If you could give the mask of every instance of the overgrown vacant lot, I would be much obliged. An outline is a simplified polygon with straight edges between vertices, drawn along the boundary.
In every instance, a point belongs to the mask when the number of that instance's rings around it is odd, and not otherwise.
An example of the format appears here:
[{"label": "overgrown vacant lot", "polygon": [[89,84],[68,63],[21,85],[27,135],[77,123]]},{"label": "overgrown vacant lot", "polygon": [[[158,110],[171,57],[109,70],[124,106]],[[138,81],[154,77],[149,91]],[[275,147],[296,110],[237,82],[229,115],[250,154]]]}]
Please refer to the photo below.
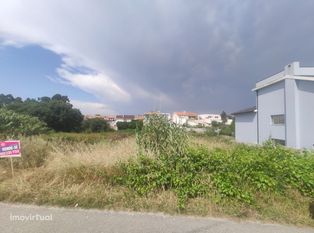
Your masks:
[{"label": "overgrown vacant lot", "polygon": [[[314,199],[314,157],[312,153],[292,151],[270,143],[262,147],[256,147],[235,144],[231,139],[215,137],[188,137],[178,129],[166,128],[162,137],[155,138],[155,134],[161,127],[143,129],[143,131],[136,141],[134,134],[126,133],[107,133],[107,135],[83,135],[59,134],[22,138],[23,158],[14,158],[15,176],[11,178],[9,159],[0,159],[0,201],[29,203],[91,208],[99,208],[142,211],[160,211],[172,214],[183,214],[209,216],[222,216],[253,219],[274,222],[314,226],[309,211],[309,205]],[[172,136],[180,136],[182,140],[178,141]]]}]

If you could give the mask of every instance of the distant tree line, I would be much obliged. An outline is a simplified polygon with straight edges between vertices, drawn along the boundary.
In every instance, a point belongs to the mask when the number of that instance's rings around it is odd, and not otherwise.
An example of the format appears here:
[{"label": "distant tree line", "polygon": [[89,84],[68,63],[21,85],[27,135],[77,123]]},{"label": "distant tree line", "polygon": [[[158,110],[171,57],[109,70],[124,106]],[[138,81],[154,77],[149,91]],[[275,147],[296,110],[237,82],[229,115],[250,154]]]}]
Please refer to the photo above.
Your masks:
[{"label": "distant tree line", "polygon": [[[74,108],[70,102],[68,97],[58,94],[51,97],[46,96],[35,99],[28,98],[24,100],[19,97],[15,97],[11,94],[5,95],[0,93],[0,134],[3,133],[7,135],[16,134],[30,135],[47,132],[49,129],[58,132],[102,132],[111,130],[107,121],[101,118],[84,119],[84,117],[78,109]],[[117,126],[119,130],[142,128],[142,122],[134,120],[130,122],[118,122]]]},{"label": "distant tree line", "polygon": [[16,98],[9,94],[9,95],[0,94],[0,109],[10,110],[15,113],[20,114],[25,116],[26,115],[37,118],[42,122],[49,128],[57,132],[61,131],[65,132],[78,131],[82,130],[83,115],[81,114],[80,110],[73,108],[73,106],[70,102],[68,97],[63,95],[57,94],[51,97],[43,97],[36,99],[32,99],[28,98],[23,101],[21,97],[16,97]]},{"label": "distant tree line", "polygon": [[235,134],[235,124],[234,119],[230,125],[226,125],[226,124],[222,122],[222,123],[214,121],[213,120],[211,127],[206,130],[206,134],[209,136],[215,136],[219,135],[234,136]]},{"label": "distant tree line", "polygon": [[82,126],[82,130],[86,132],[100,132],[109,131],[111,130],[107,121],[101,118],[93,118],[91,119],[87,119],[83,121]]},{"label": "distant tree line", "polygon": [[118,130],[135,129],[142,129],[143,125],[143,121],[139,120],[133,120],[129,122],[117,122],[117,126]]}]

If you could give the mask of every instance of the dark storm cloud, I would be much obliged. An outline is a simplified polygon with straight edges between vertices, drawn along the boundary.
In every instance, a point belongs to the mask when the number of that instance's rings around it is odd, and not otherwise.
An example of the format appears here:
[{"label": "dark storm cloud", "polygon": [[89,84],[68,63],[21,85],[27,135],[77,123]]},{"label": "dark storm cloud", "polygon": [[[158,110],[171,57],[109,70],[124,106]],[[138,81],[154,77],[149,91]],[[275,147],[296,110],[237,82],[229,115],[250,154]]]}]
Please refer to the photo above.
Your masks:
[{"label": "dark storm cloud", "polygon": [[[42,39],[42,44],[57,53],[72,56],[82,57],[82,64],[99,72],[105,72],[117,84],[122,96],[127,97],[124,91],[130,95],[130,101],[120,102],[109,98],[100,99],[119,112],[133,113],[146,111],[160,107],[164,111],[186,110],[201,112],[220,111],[225,110],[229,112],[255,104],[255,98],[251,90],[256,82],[261,79],[280,71],[284,65],[296,60],[300,61],[302,65],[314,65],[314,24],[314,1],[310,0],[295,1],[291,0],[243,0],[181,1],[177,0],[165,1],[84,1],[71,5],[50,3],[47,10],[56,9],[61,20],[55,30],[55,34],[64,36],[64,40],[57,37],[50,41]],[[28,27],[36,27],[32,24]]]},{"label": "dark storm cloud", "polygon": [[[177,106],[164,106],[165,110],[190,110],[202,112],[209,111],[220,111],[224,109],[229,112],[245,106],[255,104],[254,95],[251,91],[256,81],[278,72],[288,63],[298,60],[305,64],[314,65],[313,48],[314,31],[312,25],[314,21],[314,15],[310,13],[314,7],[313,1],[258,1],[244,1],[187,1],[174,4],[166,4],[162,7],[151,4],[145,6],[141,5],[135,10],[142,14],[138,19],[126,24],[130,29],[129,34],[135,26],[135,35],[127,36],[129,48],[116,55],[124,57],[116,61],[120,64],[112,64],[112,68],[118,65],[122,79],[127,78],[148,90],[161,90],[167,94],[173,99]],[[124,44],[124,38],[118,38],[117,44]],[[145,107],[149,109],[149,102]]]}]

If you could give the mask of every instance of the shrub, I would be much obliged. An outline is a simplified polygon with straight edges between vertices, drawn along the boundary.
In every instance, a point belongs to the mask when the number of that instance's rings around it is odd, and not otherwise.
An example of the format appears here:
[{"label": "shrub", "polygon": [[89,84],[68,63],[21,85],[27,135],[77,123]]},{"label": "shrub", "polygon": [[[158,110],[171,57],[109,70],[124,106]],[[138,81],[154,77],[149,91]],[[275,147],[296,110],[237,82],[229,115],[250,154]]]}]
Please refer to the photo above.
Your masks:
[{"label": "shrub", "polygon": [[34,135],[47,132],[48,130],[45,123],[41,122],[38,118],[27,115],[16,113],[14,111],[8,110],[4,108],[0,108],[0,133],[8,137],[15,137],[18,135],[23,135],[27,136]]},{"label": "shrub", "polygon": [[168,156],[181,156],[185,154],[188,146],[188,138],[187,134],[184,129],[167,120],[164,116],[155,114],[149,117],[145,123],[141,131],[137,135],[137,142],[140,149],[147,152],[151,152],[158,157],[159,155]]},{"label": "shrub", "polygon": [[232,125],[226,125],[222,123],[220,123],[213,121],[212,124],[212,126],[206,130],[205,134],[210,137],[217,136],[217,135],[234,136],[235,134],[235,125],[234,121],[230,124]]},{"label": "shrub", "polygon": [[123,172],[119,180],[123,184],[143,195],[149,192],[169,189],[174,191],[178,196],[179,201],[178,206],[183,209],[187,199],[211,194],[217,196],[218,200],[221,198],[233,199],[247,205],[253,205],[260,194],[264,192],[275,192],[279,195],[284,196],[289,189],[297,190],[305,196],[314,197],[314,157],[313,153],[305,152],[299,152],[269,143],[262,146],[256,146],[238,145],[231,149],[215,149],[211,151],[201,147],[188,148],[182,156],[165,156],[162,154],[157,158],[145,156],[140,156],[137,160],[133,160],[128,163],[120,164]]},{"label": "shrub", "polygon": [[209,137],[213,137],[218,135],[217,131],[216,133],[215,130],[215,129],[211,127],[209,128],[207,128],[205,132],[205,135]]},{"label": "shrub", "polygon": [[118,130],[135,129],[142,129],[143,125],[143,121],[137,120],[133,120],[129,122],[117,122],[117,124]]},{"label": "shrub", "polygon": [[83,131],[90,132],[101,132],[108,131],[110,130],[108,122],[106,120],[99,118],[96,118],[92,119],[87,119],[83,121],[82,126]]},{"label": "shrub", "polygon": [[230,124],[232,125],[223,125],[223,127],[221,127],[220,135],[233,136],[235,135],[235,126],[234,121]]},{"label": "shrub", "polygon": [[184,208],[185,202],[187,199],[203,195],[209,190],[209,182],[208,175],[202,171],[206,159],[204,157],[208,156],[208,152],[201,148],[193,149],[188,150],[186,156],[182,157],[178,156],[161,156],[157,159],[146,156],[139,156],[138,159],[132,160],[121,164],[122,176],[118,178],[119,182],[134,190],[141,195],[145,195],[150,192],[172,189],[178,194],[178,204],[179,208]]},{"label": "shrub", "polygon": [[226,150],[216,150],[212,152],[211,158],[210,169],[213,176],[213,182],[219,193],[225,196],[234,197],[238,199],[250,203],[255,199],[253,197],[256,192],[262,192],[267,191],[276,192],[284,194],[287,189],[292,188],[299,190],[304,195],[314,197],[314,158],[313,154],[295,151],[279,146],[268,143],[262,147],[239,145],[232,151],[228,153]]}]

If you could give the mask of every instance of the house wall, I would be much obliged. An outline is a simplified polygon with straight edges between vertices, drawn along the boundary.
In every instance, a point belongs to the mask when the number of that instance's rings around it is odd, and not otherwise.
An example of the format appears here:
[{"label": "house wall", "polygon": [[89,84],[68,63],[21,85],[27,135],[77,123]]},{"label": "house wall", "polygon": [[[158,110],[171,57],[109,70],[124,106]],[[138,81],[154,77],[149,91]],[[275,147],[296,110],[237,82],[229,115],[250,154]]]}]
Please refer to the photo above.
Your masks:
[{"label": "house wall", "polygon": [[299,121],[299,94],[297,84],[295,79],[294,79],[289,78],[285,79],[285,119],[286,141],[286,146],[294,148],[300,148],[300,142]]},{"label": "house wall", "polygon": [[[314,81],[297,80],[290,78],[288,78],[282,81],[258,90],[258,126],[259,144],[270,138],[285,140],[287,147],[314,149],[314,94]],[[271,115],[276,115],[279,114],[285,114],[285,125],[273,125],[271,121]]]},{"label": "house wall", "polygon": [[299,143],[300,148],[303,148],[314,149],[313,145],[314,143],[314,82],[312,81],[297,80],[296,83],[298,88],[299,110],[299,131],[300,145]]},{"label": "house wall", "polygon": [[245,113],[239,114],[235,116],[235,137],[237,142],[248,143],[257,143],[257,116],[256,112],[252,112],[248,113]]},{"label": "house wall", "polygon": [[285,125],[272,125],[271,115],[285,114],[285,84],[284,80],[274,84],[263,88],[257,91],[258,128],[258,143],[262,143],[271,138],[275,139],[286,140],[285,133]]},{"label": "house wall", "polygon": [[183,125],[187,123],[189,118],[186,116],[178,116],[177,114],[173,114],[172,118],[172,122],[179,125]]}]

